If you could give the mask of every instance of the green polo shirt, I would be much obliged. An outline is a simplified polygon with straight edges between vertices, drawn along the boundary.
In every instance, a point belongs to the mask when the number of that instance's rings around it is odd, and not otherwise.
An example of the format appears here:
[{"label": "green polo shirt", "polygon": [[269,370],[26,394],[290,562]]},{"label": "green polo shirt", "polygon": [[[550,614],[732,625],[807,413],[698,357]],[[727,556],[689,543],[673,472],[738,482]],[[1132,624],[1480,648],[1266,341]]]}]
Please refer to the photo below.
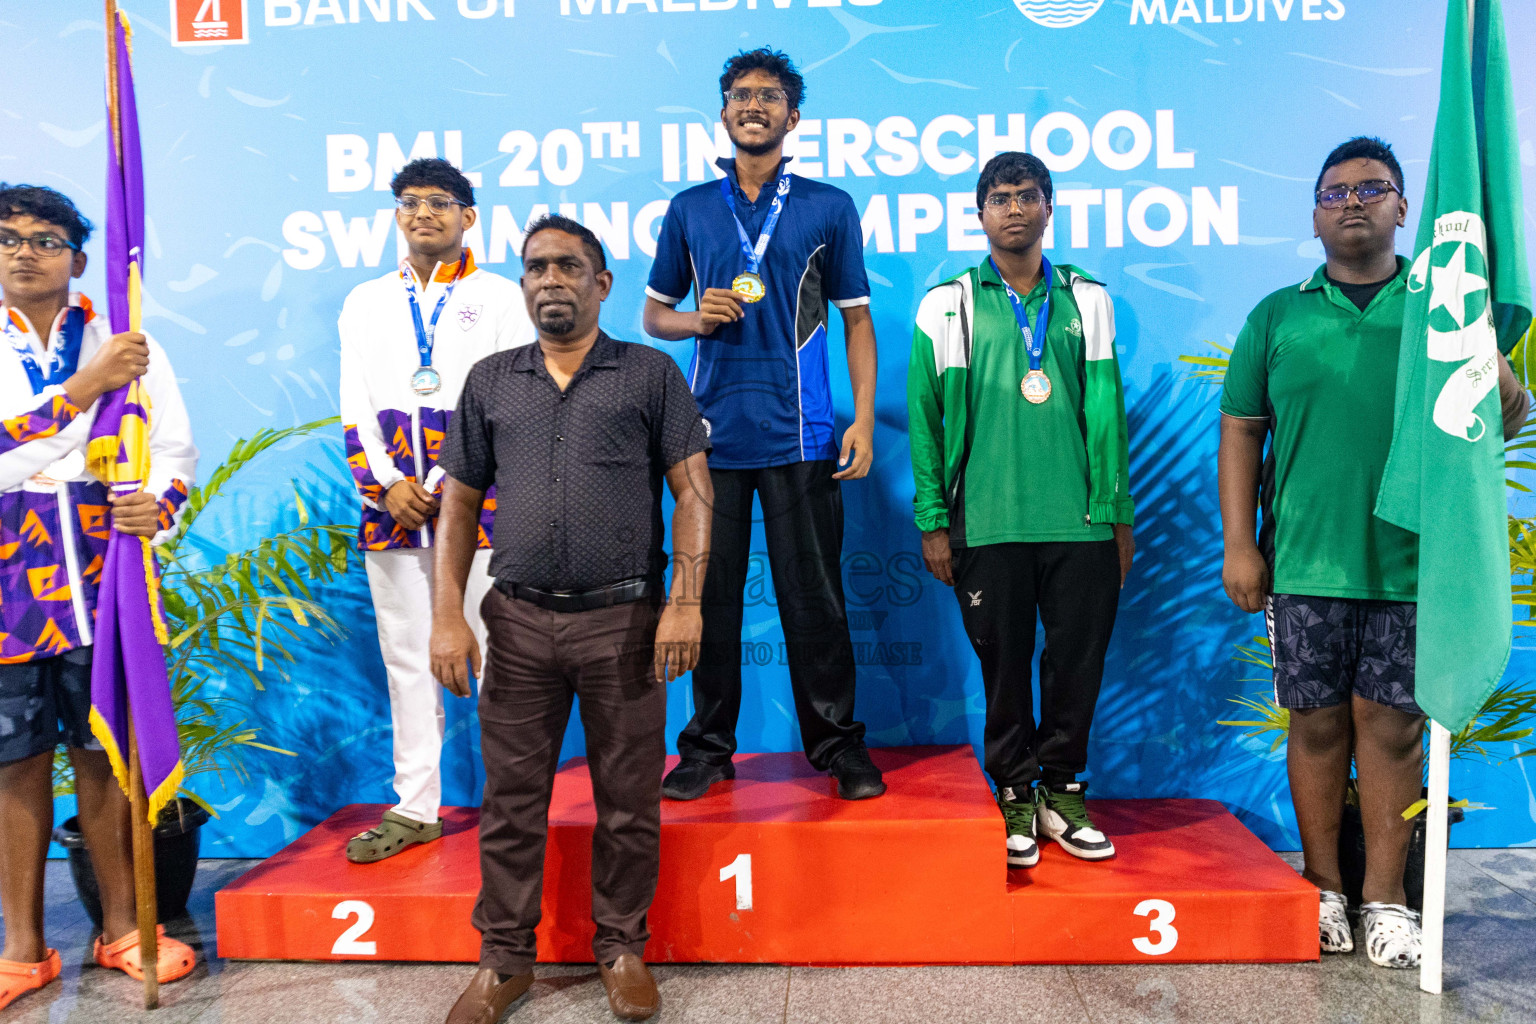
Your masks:
[{"label": "green polo shirt", "polygon": [[[971,398],[970,421],[974,428],[970,461],[964,478],[961,528],[952,532],[957,544],[976,546],[1010,542],[1097,541],[1113,538],[1110,523],[1088,524],[1089,478],[1085,412],[1085,350],[1080,314],[1063,272],[1055,272],[1042,366],[1053,388],[1046,402],[1032,405],[1021,394],[1021,383],[1030,369],[1029,354],[1002,281],[988,259],[978,266],[970,378]],[[1042,279],[1023,299],[1031,327],[1045,296],[1046,282]]]},{"label": "green polo shirt", "polygon": [[1275,526],[1274,587],[1275,593],[1397,601],[1416,601],[1417,537],[1372,515],[1392,439],[1395,387],[1409,263],[1399,256],[1399,274],[1361,311],[1318,269],[1307,282],[1272,293],[1253,310],[1233,347],[1220,406],[1224,415],[1270,421],[1275,478],[1272,505],[1265,511]]}]

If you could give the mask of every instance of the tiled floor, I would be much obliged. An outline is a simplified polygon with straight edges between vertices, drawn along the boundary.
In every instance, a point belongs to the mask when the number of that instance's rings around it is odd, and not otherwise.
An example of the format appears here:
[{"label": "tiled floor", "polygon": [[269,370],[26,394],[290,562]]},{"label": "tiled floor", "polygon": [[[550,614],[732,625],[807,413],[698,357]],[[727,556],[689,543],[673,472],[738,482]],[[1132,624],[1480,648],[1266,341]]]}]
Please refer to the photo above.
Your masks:
[{"label": "tiled floor", "polygon": [[[1536,1021],[1536,850],[1453,851],[1449,879],[1445,995],[1433,998],[1417,992],[1417,973],[1374,969],[1361,953],[1302,965],[1163,965],[1100,967],[787,968],[780,966],[697,965],[656,968],[664,1002],[656,1021],[696,1024],[859,1024],[997,1024],[1040,1021],[1055,1024],[1281,1024],[1519,1024]],[[63,980],[0,1011],[0,1022],[262,1024],[440,1024],[471,970],[467,965],[315,964],[230,962],[208,958],[190,978],[162,989],[162,1009],[148,1015],[140,1009],[141,986],[122,975],[88,966],[91,930],[62,863],[49,865],[48,937],[65,959]],[[535,988],[505,1018],[508,1024],[604,1023],[612,1020],[592,966],[541,967]],[[243,870],[248,862],[204,861],[188,916],[169,930],[205,953],[214,946],[213,892]]]}]

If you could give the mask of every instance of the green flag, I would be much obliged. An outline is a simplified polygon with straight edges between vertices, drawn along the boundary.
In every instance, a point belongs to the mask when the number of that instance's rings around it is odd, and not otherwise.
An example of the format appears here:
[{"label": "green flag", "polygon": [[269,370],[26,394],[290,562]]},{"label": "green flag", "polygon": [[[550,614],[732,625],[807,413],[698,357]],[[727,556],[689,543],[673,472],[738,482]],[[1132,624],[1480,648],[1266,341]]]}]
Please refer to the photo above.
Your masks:
[{"label": "green flag", "polygon": [[1453,732],[1464,728],[1501,679],[1509,657],[1512,619],[1504,457],[1495,349],[1508,353],[1531,322],[1532,297],[1522,230],[1520,163],[1508,57],[1499,0],[1476,0],[1470,28],[1467,0],[1449,0],[1439,105],[1404,320],[1397,386],[1393,442],[1375,511],[1379,517],[1419,534],[1416,698],[1429,716]]}]

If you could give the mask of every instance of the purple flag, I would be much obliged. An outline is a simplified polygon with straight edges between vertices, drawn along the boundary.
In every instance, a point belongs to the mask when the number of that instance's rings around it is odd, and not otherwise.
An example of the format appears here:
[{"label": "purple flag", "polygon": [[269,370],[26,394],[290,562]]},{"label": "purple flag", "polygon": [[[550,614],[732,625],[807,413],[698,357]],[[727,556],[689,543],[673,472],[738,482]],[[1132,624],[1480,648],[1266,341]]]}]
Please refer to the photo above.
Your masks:
[{"label": "purple flag", "polygon": [[[91,729],[106,749],[120,784],[129,792],[129,729],[136,741],[152,825],[163,806],[175,797],[183,777],[175,715],[163,650],[167,639],[158,590],[158,571],[149,540],[112,531],[99,586],[92,677]],[[114,334],[139,330],[144,221],[142,164],[126,17],[114,11],[112,58],[108,71],[108,116],[111,127],[107,196],[107,275],[110,321]],[[90,469],[115,495],[141,490],[148,480],[150,403],[139,379],[100,399],[86,454]]]}]

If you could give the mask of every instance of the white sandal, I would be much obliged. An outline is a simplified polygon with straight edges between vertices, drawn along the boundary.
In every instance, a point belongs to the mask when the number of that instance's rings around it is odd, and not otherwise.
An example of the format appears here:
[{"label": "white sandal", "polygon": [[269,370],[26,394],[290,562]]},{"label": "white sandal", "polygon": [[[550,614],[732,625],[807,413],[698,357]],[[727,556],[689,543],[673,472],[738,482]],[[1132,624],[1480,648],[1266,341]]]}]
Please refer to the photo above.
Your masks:
[{"label": "white sandal", "polygon": [[1352,932],[1347,916],[1347,899],[1342,893],[1321,889],[1319,907],[1319,930],[1320,948],[1323,953],[1351,953],[1354,948]]},{"label": "white sandal", "polygon": [[1417,968],[1420,964],[1422,940],[1420,914],[1403,905],[1369,902],[1360,907],[1369,959],[1377,966],[1401,969]]}]

